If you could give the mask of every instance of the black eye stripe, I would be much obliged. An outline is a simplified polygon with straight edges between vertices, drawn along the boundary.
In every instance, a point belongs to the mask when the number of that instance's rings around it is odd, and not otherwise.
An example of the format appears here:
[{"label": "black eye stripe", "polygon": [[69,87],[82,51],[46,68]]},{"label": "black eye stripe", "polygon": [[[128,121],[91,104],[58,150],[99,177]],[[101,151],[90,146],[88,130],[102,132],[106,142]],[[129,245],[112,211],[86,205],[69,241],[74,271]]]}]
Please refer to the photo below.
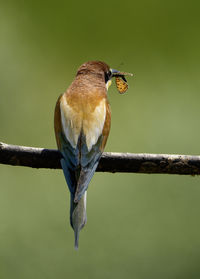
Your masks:
[{"label": "black eye stripe", "polygon": [[107,71],[109,72],[105,72],[105,83],[107,83],[109,79],[110,79],[112,75],[111,71]]},{"label": "black eye stripe", "polygon": [[105,74],[105,82],[106,84],[109,79],[108,73],[106,71]]}]

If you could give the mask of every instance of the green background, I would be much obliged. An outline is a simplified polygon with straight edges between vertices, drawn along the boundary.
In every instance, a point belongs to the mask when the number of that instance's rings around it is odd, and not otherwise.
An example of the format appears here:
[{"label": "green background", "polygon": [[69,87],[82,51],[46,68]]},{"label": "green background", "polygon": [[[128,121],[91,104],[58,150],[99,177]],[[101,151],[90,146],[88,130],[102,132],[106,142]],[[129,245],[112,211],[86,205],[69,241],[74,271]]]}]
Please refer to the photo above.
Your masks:
[{"label": "green background", "polygon": [[[106,62],[113,68],[134,73],[134,78],[129,78],[129,92],[123,96],[119,94],[113,84],[108,93],[112,109],[112,126],[106,150],[116,152],[194,154],[198,155],[200,138],[199,124],[200,114],[199,108],[200,96],[200,32],[199,1],[156,0],[128,1],[13,1],[0,1],[0,141],[13,144],[50,148],[56,148],[53,127],[54,108],[57,98],[71,83],[79,66],[89,60],[101,60]],[[49,278],[130,278],[143,279],[200,278],[200,267],[199,263],[200,251],[200,178],[188,176],[96,173],[89,187],[87,212],[89,221],[80,235],[80,247],[78,251],[74,250],[73,232],[69,224],[69,194],[62,172],[58,170],[48,170],[0,165],[0,278]]]}]

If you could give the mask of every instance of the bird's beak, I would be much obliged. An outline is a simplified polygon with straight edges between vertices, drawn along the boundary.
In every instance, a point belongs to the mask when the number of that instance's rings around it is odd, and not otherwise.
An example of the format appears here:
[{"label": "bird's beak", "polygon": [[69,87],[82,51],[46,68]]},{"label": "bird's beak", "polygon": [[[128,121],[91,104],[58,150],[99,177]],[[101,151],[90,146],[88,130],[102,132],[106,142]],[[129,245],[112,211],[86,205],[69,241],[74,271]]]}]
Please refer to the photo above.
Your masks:
[{"label": "bird's beak", "polygon": [[128,75],[129,76],[133,76],[133,74],[132,73],[122,72],[119,71],[115,69],[111,69],[112,77],[119,76],[124,76]]},{"label": "bird's beak", "polygon": [[119,71],[115,69],[111,69],[112,76],[113,76],[119,73]]}]

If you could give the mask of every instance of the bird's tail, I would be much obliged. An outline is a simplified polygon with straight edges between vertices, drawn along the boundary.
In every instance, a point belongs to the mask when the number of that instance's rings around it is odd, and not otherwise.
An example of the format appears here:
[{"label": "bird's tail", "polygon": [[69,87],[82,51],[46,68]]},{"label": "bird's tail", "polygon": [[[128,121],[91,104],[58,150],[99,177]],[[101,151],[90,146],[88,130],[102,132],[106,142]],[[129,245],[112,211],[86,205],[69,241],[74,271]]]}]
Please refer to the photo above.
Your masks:
[{"label": "bird's tail", "polygon": [[87,193],[85,190],[85,192],[80,200],[76,203],[74,201],[74,195],[71,194],[71,198],[70,217],[70,222],[72,227],[74,231],[75,241],[75,249],[78,249],[79,239],[79,233],[86,223],[87,219],[86,210],[86,201]]}]

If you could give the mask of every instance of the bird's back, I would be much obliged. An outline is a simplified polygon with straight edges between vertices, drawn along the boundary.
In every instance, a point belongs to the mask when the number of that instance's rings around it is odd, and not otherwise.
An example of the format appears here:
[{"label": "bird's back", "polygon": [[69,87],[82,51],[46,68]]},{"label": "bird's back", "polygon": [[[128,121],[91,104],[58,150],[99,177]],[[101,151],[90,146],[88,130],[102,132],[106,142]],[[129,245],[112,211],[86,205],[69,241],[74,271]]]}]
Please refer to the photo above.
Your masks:
[{"label": "bird's back", "polygon": [[60,101],[61,119],[64,130],[65,135],[71,144],[74,148],[77,144],[81,131],[86,138],[86,144],[89,152],[92,148],[92,147],[97,141],[103,130],[106,118],[106,107],[108,104],[106,90],[105,85],[100,83],[95,84],[95,82],[91,79],[89,80],[85,79],[81,83],[77,77],[65,94],[61,97]]}]

